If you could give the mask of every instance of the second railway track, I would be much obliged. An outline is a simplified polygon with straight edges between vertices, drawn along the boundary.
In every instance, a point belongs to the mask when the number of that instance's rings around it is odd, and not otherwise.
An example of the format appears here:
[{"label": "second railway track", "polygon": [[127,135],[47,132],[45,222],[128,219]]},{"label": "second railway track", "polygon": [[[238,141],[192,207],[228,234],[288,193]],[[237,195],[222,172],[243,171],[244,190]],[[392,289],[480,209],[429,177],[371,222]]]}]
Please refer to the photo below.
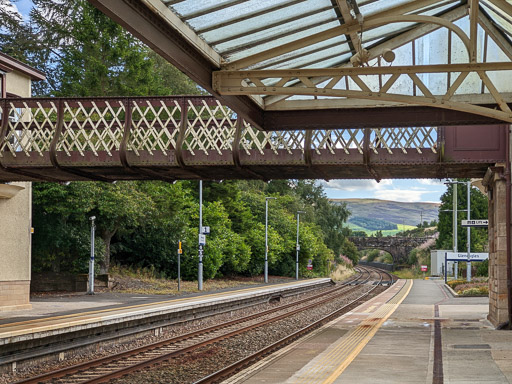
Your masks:
[{"label": "second railway track", "polygon": [[[347,311],[379,286],[384,280],[382,274],[389,275],[388,284],[393,282],[393,277],[385,272],[365,267],[358,267],[359,273],[357,277],[320,294],[304,299],[241,318],[202,329],[114,355],[79,364],[56,371],[19,381],[18,384],[50,383],[105,383],[148,368],[171,361],[178,361],[192,353],[210,348],[221,342],[265,327],[270,325],[288,321],[292,323],[294,317],[306,314],[315,310],[322,312],[319,308],[326,307],[338,302],[342,307],[321,316],[312,323],[322,322],[329,318]],[[200,379],[199,382],[213,382],[219,379],[213,377],[209,379]],[[208,372],[200,374],[204,377],[215,371],[211,368]],[[377,285],[370,284],[372,280],[372,274]],[[312,329],[320,325],[314,325]]]}]

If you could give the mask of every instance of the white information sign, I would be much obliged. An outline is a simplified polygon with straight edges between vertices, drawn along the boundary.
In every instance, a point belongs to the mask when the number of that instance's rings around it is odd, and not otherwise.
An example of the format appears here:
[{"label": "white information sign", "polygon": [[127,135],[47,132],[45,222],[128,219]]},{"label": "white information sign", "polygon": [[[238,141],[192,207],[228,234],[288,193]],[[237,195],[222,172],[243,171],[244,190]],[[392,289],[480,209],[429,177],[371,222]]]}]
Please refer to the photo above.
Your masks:
[{"label": "white information sign", "polygon": [[[452,252],[448,252],[447,251],[446,256],[447,261],[467,261],[467,253],[465,252],[458,252],[456,253]],[[483,261],[488,259],[489,255],[488,253],[476,253],[472,252],[471,254],[470,252],[470,260],[473,261]]]},{"label": "white information sign", "polygon": [[488,220],[482,220],[478,219],[480,220],[462,220],[461,222],[461,226],[464,227],[488,227]]},{"label": "white information sign", "polygon": [[205,245],[206,243],[206,236],[202,234],[200,234],[199,237],[199,245]]}]

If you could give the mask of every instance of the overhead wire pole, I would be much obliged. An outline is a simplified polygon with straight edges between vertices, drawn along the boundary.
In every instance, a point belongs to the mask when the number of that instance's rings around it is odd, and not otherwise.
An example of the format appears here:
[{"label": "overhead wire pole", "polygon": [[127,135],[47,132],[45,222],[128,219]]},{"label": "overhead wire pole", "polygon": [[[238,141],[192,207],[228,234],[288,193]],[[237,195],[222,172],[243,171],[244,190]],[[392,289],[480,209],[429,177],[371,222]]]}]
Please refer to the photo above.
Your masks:
[{"label": "overhead wire pole", "polygon": [[[467,281],[470,282],[471,280],[471,261],[470,257],[471,239],[470,240],[471,232],[471,228],[468,224],[467,229]],[[471,198],[471,182],[467,180],[467,218],[468,222],[470,220]]]},{"label": "overhead wire pole", "polygon": [[300,223],[299,219],[300,213],[305,213],[305,211],[297,211],[297,233],[296,252],[296,280],[300,279],[299,278],[299,254],[300,250],[299,239],[299,223]]}]

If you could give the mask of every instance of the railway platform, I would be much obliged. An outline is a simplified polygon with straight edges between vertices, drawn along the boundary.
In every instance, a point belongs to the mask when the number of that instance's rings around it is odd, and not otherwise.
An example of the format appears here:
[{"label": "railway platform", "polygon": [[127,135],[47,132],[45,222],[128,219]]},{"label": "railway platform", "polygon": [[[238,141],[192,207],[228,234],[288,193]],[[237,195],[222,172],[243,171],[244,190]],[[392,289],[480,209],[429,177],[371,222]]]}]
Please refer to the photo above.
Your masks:
[{"label": "railway platform", "polygon": [[257,364],[240,372],[222,383],[271,384],[314,383],[432,383],[436,384],[449,383],[512,383],[512,331],[495,330],[486,318],[488,311],[488,298],[472,298],[454,297],[445,289],[441,281],[429,280],[399,280],[394,286],[366,303],[279,351],[268,356]]},{"label": "railway platform", "polygon": [[319,278],[305,280],[227,289],[222,291],[193,293],[167,299],[162,295],[145,296],[129,294],[119,295],[100,294],[92,296],[82,295],[69,296],[61,300],[53,298],[35,301],[31,310],[24,311],[2,312],[0,316],[0,366],[3,370],[16,369],[16,365],[25,360],[32,360],[44,352],[46,356],[49,349],[61,359],[64,358],[64,351],[89,345],[92,337],[99,342],[106,342],[147,332],[158,334],[165,327],[184,321],[233,310],[331,285],[331,279]]}]

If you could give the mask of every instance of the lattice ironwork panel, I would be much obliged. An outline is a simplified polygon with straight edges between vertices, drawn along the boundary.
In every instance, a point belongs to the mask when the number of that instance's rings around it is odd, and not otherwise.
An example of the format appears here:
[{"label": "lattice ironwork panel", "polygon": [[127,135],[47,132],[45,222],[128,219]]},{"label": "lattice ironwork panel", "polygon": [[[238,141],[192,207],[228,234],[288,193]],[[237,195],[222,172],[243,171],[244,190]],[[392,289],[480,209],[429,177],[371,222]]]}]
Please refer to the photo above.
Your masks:
[{"label": "lattice ironwork panel", "polygon": [[134,100],[132,111],[132,124],[127,149],[133,151],[138,156],[140,150],[146,150],[152,155],[155,150],[162,151],[166,156],[169,149],[175,149],[178,137],[181,117],[181,106],[178,99],[151,99],[149,100]]},{"label": "lattice ironwork panel", "polygon": [[251,151],[255,150],[263,155],[265,149],[270,149],[277,155],[279,150],[286,150],[287,153],[292,154],[292,150],[299,149],[304,153],[305,132],[304,130],[292,131],[275,131],[263,132],[256,129],[244,122],[241,138],[240,145],[247,155],[250,155]]},{"label": "lattice ironwork panel", "polygon": [[233,111],[227,107],[223,106],[217,101],[213,103],[208,103],[204,100],[200,103],[194,103],[188,100],[188,123],[184,141],[184,148],[194,155],[196,151],[200,151],[207,155],[211,152],[217,152],[220,156],[223,150],[231,151],[236,129],[236,119]]},{"label": "lattice ironwork panel", "polygon": [[408,150],[415,150],[419,153],[423,153],[423,150],[429,150],[437,154],[437,127],[409,127],[407,128],[378,128],[372,129],[370,140],[370,148],[376,155],[382,149],[393,155],[393,150],[401,150],[404,154],[408,154]]},{"label": "lattice ironwork panel", "polygon": [[35,152],[43,157],[43,152],[48,151],[54,134],[57,116],[57,101],[45,101],[43,102],[35,100],[31,102],[14,100],[8,102],[8,114],[9,118],[6,135],[2,143],[0,143],[0,156],[2,156],[2,152],[9,151],[15,158],[17,153],[24,152],[28,157]]},{"label": "lattice ironwork panel", "polygon": [[104,151],[110,156],[112,156],[112,151],[119,150],[121,140],[123,135],[124,129],[125,108],[123,100],[92,100],[72,100],[64,102],[64,128],[59,140],[56,150],[65,152],[67,156],[71,156],[71,152],[76,151],[82,156],[85,156],[85,152],[90,151],[97,157],[99,151]]},{"label": "lattice ironwork panel", "polygon": [[334,130],[315,130],[312,135],[312,149],[314,149],[317,154],[321,154],[320,149],[327,149],[331,154],[335,154],[335,150],[341,149],[347,154],[349,154],[349,148],[357,149],[360,154],[363,154],[364,129],[338,129]]}]

